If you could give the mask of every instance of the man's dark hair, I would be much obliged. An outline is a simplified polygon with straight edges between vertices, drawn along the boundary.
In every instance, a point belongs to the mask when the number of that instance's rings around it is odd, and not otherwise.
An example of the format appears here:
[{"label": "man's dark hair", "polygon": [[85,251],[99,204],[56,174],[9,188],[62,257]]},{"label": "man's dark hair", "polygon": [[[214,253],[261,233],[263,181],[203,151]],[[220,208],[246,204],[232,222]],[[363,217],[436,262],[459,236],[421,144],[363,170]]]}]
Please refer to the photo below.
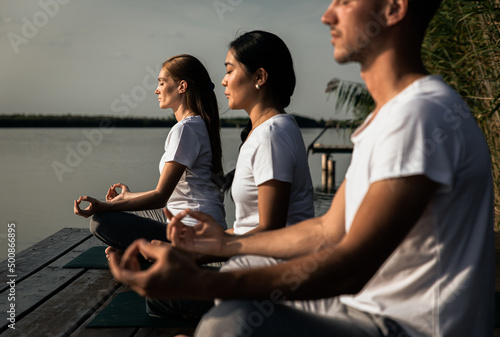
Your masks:
[{"label": "man's dark hair", "polygon": [[436,13],[442,2],[442,0],[409,0],[409,4],[408,13],[412,27],[416,27],[416,36],[422,40],[423,40],[426,31],[429,24]]}]

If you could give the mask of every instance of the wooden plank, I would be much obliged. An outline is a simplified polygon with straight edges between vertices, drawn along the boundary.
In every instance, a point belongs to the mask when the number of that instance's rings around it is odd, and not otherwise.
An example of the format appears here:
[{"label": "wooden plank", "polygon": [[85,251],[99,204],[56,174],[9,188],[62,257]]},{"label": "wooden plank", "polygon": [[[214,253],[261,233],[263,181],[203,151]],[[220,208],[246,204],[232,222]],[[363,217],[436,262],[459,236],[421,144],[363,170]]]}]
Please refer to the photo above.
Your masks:
[{"label": "wooden plank", "polygon": [[[16,313],[16,321],[20,321],[25,316],[34,310],[80,276],[85,273],[85,269],[71,269],[61,268],[67,263],[89,248],[101,244],[97,239],[92,238],[85,241],[70,251],[47,266],[20,282],[16,283],[16,299],[15,303]],[[0,294],[0,311],[6,312],[9,305],[7,291],[5,291]],[[6,330],[9,322],[5,320],[4,322],[0,322],[0,332]]]},{"label": "wooden plank", "polygon": [[[80,228],[63,228],[63,229],[16,255],[15,268],[16,282],[18,283],[46,266],[92,236],[88,229]],[[8,271],[8,264],[6,259],[0,265],[0,274],[5,281],[10,274]],[[0,293],[8,289],[4,282],[0,288]]]},{"label": "wooden plank", "polygon": [[313,154],[316,153],[328,153],[326,154],[335,153],[352,153],[353,149],[353,146],[347,145],[348,146],[340,145],[325,145],[318,143],[314,143],[311,149]]},{"label": "wooden plank", "polygon": [[107,270],[101,269],[96,269],[92,270],[88,270],[77,279],[41,305],[35,310],[19,321],[16,325],[16,330],[9,329],[4,332],[3,336],[13,336],[21,334],[25,336],[48,336],[69,335],[78,328],[89,317],[104,304],[109,297],[120,287],[119,283],[113,280],[111,273]]},{"label": "wooden plank", "polygon": [[137,334],[133,337],[174,337],[180,334],[182,334],[190,336],[194,336],[195,328],[141,328]]},{"label": "wooden plank", "polygon": [[[95,328],[85,328],[85,325],[89,323],[92,320],[88,320],[74,333],[68,336],[75,337],[135,337],[137,332],[138,328],[101,328],[103,329]],[[59,336],[62,337],[66,337],[69,335]]]},{"label": "wooden plank", "polygon": [[189,336],[193,336],[196,329],[192,328],[188,329],[187,328],[183,329],[167,328],[143,328],[139,330],[139,332],[133,337],[174,337],[180,334],[183,334]]}]

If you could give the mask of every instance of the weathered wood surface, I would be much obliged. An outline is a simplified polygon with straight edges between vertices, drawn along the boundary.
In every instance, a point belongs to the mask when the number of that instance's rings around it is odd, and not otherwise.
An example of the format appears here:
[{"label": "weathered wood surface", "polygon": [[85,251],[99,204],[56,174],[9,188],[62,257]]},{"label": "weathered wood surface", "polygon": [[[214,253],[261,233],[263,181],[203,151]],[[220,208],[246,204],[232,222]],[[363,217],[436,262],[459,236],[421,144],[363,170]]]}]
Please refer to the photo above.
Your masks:
[{"label": "weathered wood surface", "polygon": [[[174,336],[181,333],[191,335],[194,329],[148,328],[86,328],[86,326],[119,292],[130,290],[113,279],[108,269],[66,269],[61,267],[89,248],[103,244],[88,233],[87,229],[75,229],[65,228],[16,256],[16,271],[18,276],[16,280],[16,330],[7,328],[8,321],[0,321],[0,335],[5,336],[31,336],[42,337],[46,336],[83,337],[135,337]],[[8,304],[7,295],[8,288],[3,287],[0,293],[0,310],[5,313]],[[496,291],[500,291],[500,260],[496,259]],[[495,233],[495,244],[496,256],[500,259],[500,233]],[[0,273],[4,276],[8,275],[6,267],[7,263],[3,261],[0,267]],[[493,334],[500,337],[500,327]]]},{"label": "weathered wood surface", "polygon": [[[99,245],[99,241],[87,239],[74,248],[68,251],[53,262],[33,273],[28,277],[21,280],[16,280],[16,299],[15,303],[16,307],[16,321],[21,319],[43,303],[57,294],[71,284],[81,276],[86,273],[86,269],[75,269],[61,268],[67,263],[92,246]],[[7,294],[8,290],[0,293],[0,308],[8,308],[9,303]],[[0,322],[0,331],[7,329],[8,321]]]},{"label": "weathered wood surface", "polygon": [[328,154],[335,153],[352,153],[353,149],[353,146],[345,145],[346,146],[338,145],[324,145],[320,143],[315,143],[311,148],[312,153],[324,153]]},{"label": "weathered wood surface", "polygon": [[[65,254],[72,249],[91,237],[91,235],[87,229],[79,228],[65,228],[16,255],[16,281],[20,282],[31,275],[43,268]],[[0,274],[5,280],[9,274],[7,266],[7,260],[0,263]],[[9,287],[3,284],[0,288],[0,292],[4,291]]]},{"label": "weathered wood surface", "polygon": [[[16,324],[16,331],[9,329],[5,332],[5,336],[13,336],[17,335],[17,331],[22,331],[23,335],[34,336],[54,336],[54,331],[63,332],[68,335],[75,330],[103,304],[116,290],[119,286],[110,276],[106,270],[89,270],[74,281],[39,306]],[[47,313],[53,313],[53,315],[47,315]]]},{"label": "weathered wood surface", "polygon": [[[194,335],[194,329],[184,328],[110,328],[85,328],[86,325],[92,321],[92,320],[98,312],[98,310],[84,322],[79,328],[69,335],[65,335],[63,336],[80,337],[133,337],[153,337],[155,336],[170,337],[180,334]],[[102,306],[102,308],[109,304],[118,293],[122,292],[131,291],[128,287],[122,285]]]},{"label": "weathered wood surface", "polygon": [[[193,329],[127,328],[86,328],[86,326],[119,292],[131,290],[112,279],[111,273],[107,269],[61,268],[67,263],[89,248],[103,244],[91,235],[87,229],[65,228],[22,252],[16,256],[16,317],[15,330],[8,328],[9,321],[5,320],[0,321],[0,335],[5,336],[31,336],[42,337],[49,336],[96,337],[131,336],[174,336],[179,333],[192,333]],[[0,290],[0,310],[5,313],[10,303],[7,296],[9,289],[8,285]],[[3,261],[0,267],[0,273],[5,279],[9,274],[7,268],[7,261]]]}]

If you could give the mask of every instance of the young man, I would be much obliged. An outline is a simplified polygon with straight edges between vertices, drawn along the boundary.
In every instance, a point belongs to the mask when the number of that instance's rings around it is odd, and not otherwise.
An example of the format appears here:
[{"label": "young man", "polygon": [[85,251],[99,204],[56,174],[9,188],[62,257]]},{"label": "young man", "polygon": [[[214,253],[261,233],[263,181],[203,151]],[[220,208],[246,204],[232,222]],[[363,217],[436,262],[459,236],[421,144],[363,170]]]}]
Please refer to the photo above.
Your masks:
[{"label": "young man", "polygon": [[[169,225],[168,235],[176,249],[157,242],[138,241],[125,253],[119,265],[117,256],[111,256],[110,266],[114,276],[144,296],[199,299],[218,298],[224,300],[203,318],[197,330],[199,336],[465,336],[492,336],[494,314],[494,276],[492,183],[488,148],[471,114],[462,99],[438,77],[428,75],[421,61],[420,48],[426,27],[439,5],[440,0],[334,0],[321,20],[330,27],[335,60],[340,63],[357,62],[361,64],[361,74],[376,104],[374,111],[352,136],[355,150],[345,179],[335,196],[330,209],[325,215],[283,229],[246,236],[226,236],[209,216],[188,211],[178,215]],[[221,273],[200,270],[182,250],[232,258]],[[156,262],[149,270],[140,272],[136,256],[140,253]],[[180,219],[188,213],[201,221],[195,228],[183,226]]]}]

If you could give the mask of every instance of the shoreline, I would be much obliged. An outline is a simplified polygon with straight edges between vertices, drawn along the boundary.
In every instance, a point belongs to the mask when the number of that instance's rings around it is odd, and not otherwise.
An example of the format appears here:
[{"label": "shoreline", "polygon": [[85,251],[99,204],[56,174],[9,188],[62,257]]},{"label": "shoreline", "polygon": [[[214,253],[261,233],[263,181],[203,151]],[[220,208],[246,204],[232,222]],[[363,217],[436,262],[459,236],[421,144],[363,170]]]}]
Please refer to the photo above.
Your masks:
[{"label": "shoreline", "polygon": [[[93,116],[61,115],[35,115],[11,114],[9,115],[0,115],[0,128],[82,128],[105,127],[134,128],[148,128],[171,127],[176,123],[176,119],[170,118],[136,117],[122,117],[101,115]],[[349,120],[332,120],[326,121],[322,119],[318,120],[294,114],[292,114],[295,118],[300,128],[323,128],[327,126],[338,128],[350,128],[358,126],[360,122]],[[238,117],[238,118],[220,118],[221,128],[233,128],[246,127],[249,118]]]}]

